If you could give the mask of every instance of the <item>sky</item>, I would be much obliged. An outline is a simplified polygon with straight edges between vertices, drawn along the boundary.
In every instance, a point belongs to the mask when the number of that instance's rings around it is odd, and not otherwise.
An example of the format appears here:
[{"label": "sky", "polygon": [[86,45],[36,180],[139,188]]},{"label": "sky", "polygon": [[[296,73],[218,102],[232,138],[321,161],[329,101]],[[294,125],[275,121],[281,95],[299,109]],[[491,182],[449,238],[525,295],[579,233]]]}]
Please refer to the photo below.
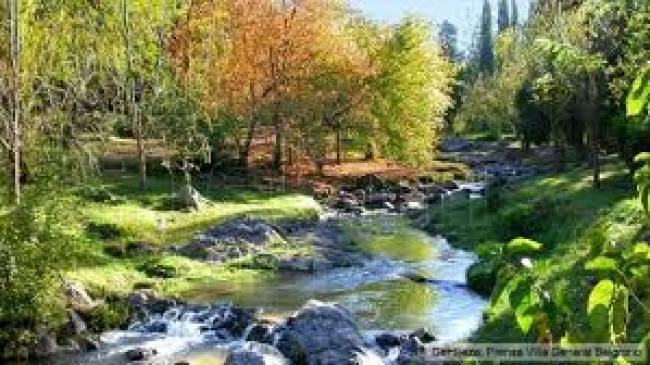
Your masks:
[{"label": "sky", "polygon": [[[468,48],[479,21],[483,0],[348,0],[352,7],[360,10],[372,18],[381,21],[395,23],[406,14],[417,15],[438,24],[447,19],[459,28],[459,46],[464,49]],[[528,12],[529,0],[516,0],[518,6],[520,22]],[[496,23],[497,0],[490,0],[493,12],[493,18]]]}]

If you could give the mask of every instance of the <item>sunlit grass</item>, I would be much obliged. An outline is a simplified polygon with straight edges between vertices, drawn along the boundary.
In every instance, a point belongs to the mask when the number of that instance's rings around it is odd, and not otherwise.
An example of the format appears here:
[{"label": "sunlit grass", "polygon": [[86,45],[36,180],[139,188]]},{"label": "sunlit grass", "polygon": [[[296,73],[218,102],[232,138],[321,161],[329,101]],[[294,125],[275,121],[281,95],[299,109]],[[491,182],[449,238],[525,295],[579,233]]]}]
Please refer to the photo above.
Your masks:
[{"label": "sunlit grass", "polygon": [[[260,271],[244,269],[236,262],[215,265],[163,253],[158,259],[162,264],[174,268],[178,274],[170,278],[150,278],[138,268],[141,264],[153,256],[147,255],[140,258],[114,258],[105,253],[105,248],[110,245],[124,245],[129,242],[139,242],[150,246],[159,251],[170,245],[181,245],[189,242],[198,234],[213,226],[242,215],[252,215],[273,221],[301,218],[315,218],[320,208],[313,199],[304,195],[292,193],[271,193],[262,191],[224,187],[197,187],[212,203],[201,211],[181,211],[169,206],[173,191],[170,179],[154,177],[149,179],[147,192],[138,191],[136,175],[122,175],[104,179],[95,185],[107,190],[116,196],[117,200],[111,203],[97,203],[85,199],[83,193],[78,194],[79,218],[73,228],[83,241],[83,252],[76,255],[73,266],[66,273],[67,277],[79,280],[88,285],[93,291],[102,295],[110,294],[125,295],[136,287],[152,287],[168,295],[178,295],[194,287],[217,281],[246,281],[257,280],[266,274]],[[106,225],[116,228],[120,236],[108,239],[100,239],[84,229],[90,223]],[[275,254],[309,253],[314,249],[310,243],[297,242],[281,247],[274,247],[268,251]]]}]

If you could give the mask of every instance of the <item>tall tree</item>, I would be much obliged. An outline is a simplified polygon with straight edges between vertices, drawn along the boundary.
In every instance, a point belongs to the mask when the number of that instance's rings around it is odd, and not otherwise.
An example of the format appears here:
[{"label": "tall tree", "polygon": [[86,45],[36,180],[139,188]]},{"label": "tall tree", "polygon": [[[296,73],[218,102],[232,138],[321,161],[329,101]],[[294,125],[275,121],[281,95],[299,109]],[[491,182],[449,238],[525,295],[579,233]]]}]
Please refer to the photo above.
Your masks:
[{"label": "tall tree", "polygon": [[146,168],[146,155],[144,147],[144,142],[143,127],[141,119],[139,115],[139,108],[136,95],[136,78],[135,78],[133,61],[132,28],[129,5],[131,2],[127,0],[122,0],[122,30],[124,46],[124,58],[126,61],[125,83],[127,92],[127,114],[131,122],[137,144],[137,151],[139,171],[139,186],[142,191],[146,186],[146,179],[147,175]]},{"label": "tall tree", "polygon": [[12,127],[13,141],[12,145],[13,151],[13,169],[14,191],[16,205],[21,203],[21,163],[22,139],[21,135],[22,123],[22,105],[21,62],[21,31],[22,25],[20,21],[21,8],[20,6],[21,0],[9,0],[10,26],[11,58],[12,82],[11,86],[12,94]]},{"label": "tall tree", "polygon": [[498,27],[498,33],[500,34],[511,26],[509,8],[507,0],[499,0],[498,7],[498,17],[497,21]]},{"label": "tall tree", "polygon": [[478,41],[477,47],[478,57],[478,62],[479,70],[484,73],[492,73],[495,67],[494,44],[492,25],[492,14],[490,2],[485,0],[483,6]]},{"label": "tall tree", "polygon": [[512,0],[511,3],[511,16],[510,20],[511,22],[511,26],[516,29],[519,25],[519,17],[518,4],[517,6],[516,0]]},{"label": "tall tree", "polygon": [[385,156],[394,158],[412,165],[422,165],[431,160],[433,152],[443,126],[443,117],[451,103],[450,96],[452,77],[452,65],[440,55],[440,50],[430,43],[430,29],[418,20],[408,18],[397,26],[386,43],[380,55],[380,69],[377,82],[377,93],[373,113],[379,124],[375,141],[379,150]]},{"label": "tall tree", "polygon": [[458,48],[458,30],[456,26],[452,23],[448,21],[443,21],[440,26],[439,33],[439,39],[442,49],[443,53],[447,58],[453,62],[457,62],[460,61],[461,56],[460,52]]}]

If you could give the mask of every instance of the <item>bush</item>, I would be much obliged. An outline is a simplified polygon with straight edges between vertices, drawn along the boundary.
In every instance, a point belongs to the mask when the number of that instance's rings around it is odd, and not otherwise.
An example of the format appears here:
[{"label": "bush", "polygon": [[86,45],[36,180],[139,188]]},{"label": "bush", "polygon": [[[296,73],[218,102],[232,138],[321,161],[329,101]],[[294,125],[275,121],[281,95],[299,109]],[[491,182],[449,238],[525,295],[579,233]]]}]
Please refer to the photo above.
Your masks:
[{"label": "bush", "polygon": [[128,307],[126,304],[120,301],[116,301],[114,302],[108,302],[98,306],[86,312],[81,314],[82,319],[86,322],[89,330],[94,333],[100,333],[105,331],[123,328],[129,323],[130,315]]},{"label": "bush", "polygon": [[65,264],[64,258],[69,257],[74,238],[67,235],[62,223],[66,212],[48,199],[26,199],[23,205],[0,216],[0,350],[16,355],[16,349],[34,348],[37,330],[41,327],[53,328],[61,324],[65,317],[59,277],[59,271]]},{"label": "bush", "polygon": [[492,183],[487,187],[486,192],[486,200],[487,208],[489,212],[498,212],[502,208],[503,202],[502,190],[503,188],[501,184]]},{"label": "bush", "polygon": [[488,297],[491,295],[496,283],[498,266],[496,260],[482,260],[484,261],[479,261],[470,266],[466,274],[468,287],[477,293],[484,296]]},{"label": "bush", "polygon": [[499,217],[498,225],[502,230],[502,238],[507,241],[519,237],[533,237],[544,230],[553,221],[556,216],[558,202],[553,200],[544,199],[529,203],[519,203],[504,211]]}]

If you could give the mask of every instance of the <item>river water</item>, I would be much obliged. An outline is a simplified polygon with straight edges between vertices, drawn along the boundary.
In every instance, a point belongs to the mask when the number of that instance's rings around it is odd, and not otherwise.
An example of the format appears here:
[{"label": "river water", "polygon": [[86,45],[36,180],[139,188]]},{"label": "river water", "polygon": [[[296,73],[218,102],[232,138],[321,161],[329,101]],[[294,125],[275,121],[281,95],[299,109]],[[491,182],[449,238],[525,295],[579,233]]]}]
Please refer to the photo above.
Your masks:
[{"label": "river water", "polygon": [[[188,300],[200,303],[231,302],[240,306],[262,308],[265,316],[279,318],[288,316],[310,299],[337,302],[354,313],[362,330],[369,335],[383,330],[406,331],[422,328],[429,329],[443,343],[463,340],[479,327],[486,302],[481,298],[464,287],[466,269],[476,260],[473,254],[453,249],[443,237],[432,237],[419,230],[403,227],[397,230],[391,228],[399,218],[384,216],[366,218],[364,223],[383,228],[365,236],[360,247],[378,256],[363,267],[342,268],[318,274],[280,273],[262,282],[244,284],[231,282],[213,284],[187,293]],[[55,364],[124,364],[124,351],[139,345],[157,349],[160,364],[170,364],[183,359],[194,365],[222,364],[229,345],[214,340],[200,333],[198,324],[186,320],[171,321],[166,335],[153,335],[124,331],[106,333],[101,337],[104,344],[101,351],[72,357],[66,357],[56,360]],[[403,276],[412,272],[433,279],[428,283],[418,283]]]}]

